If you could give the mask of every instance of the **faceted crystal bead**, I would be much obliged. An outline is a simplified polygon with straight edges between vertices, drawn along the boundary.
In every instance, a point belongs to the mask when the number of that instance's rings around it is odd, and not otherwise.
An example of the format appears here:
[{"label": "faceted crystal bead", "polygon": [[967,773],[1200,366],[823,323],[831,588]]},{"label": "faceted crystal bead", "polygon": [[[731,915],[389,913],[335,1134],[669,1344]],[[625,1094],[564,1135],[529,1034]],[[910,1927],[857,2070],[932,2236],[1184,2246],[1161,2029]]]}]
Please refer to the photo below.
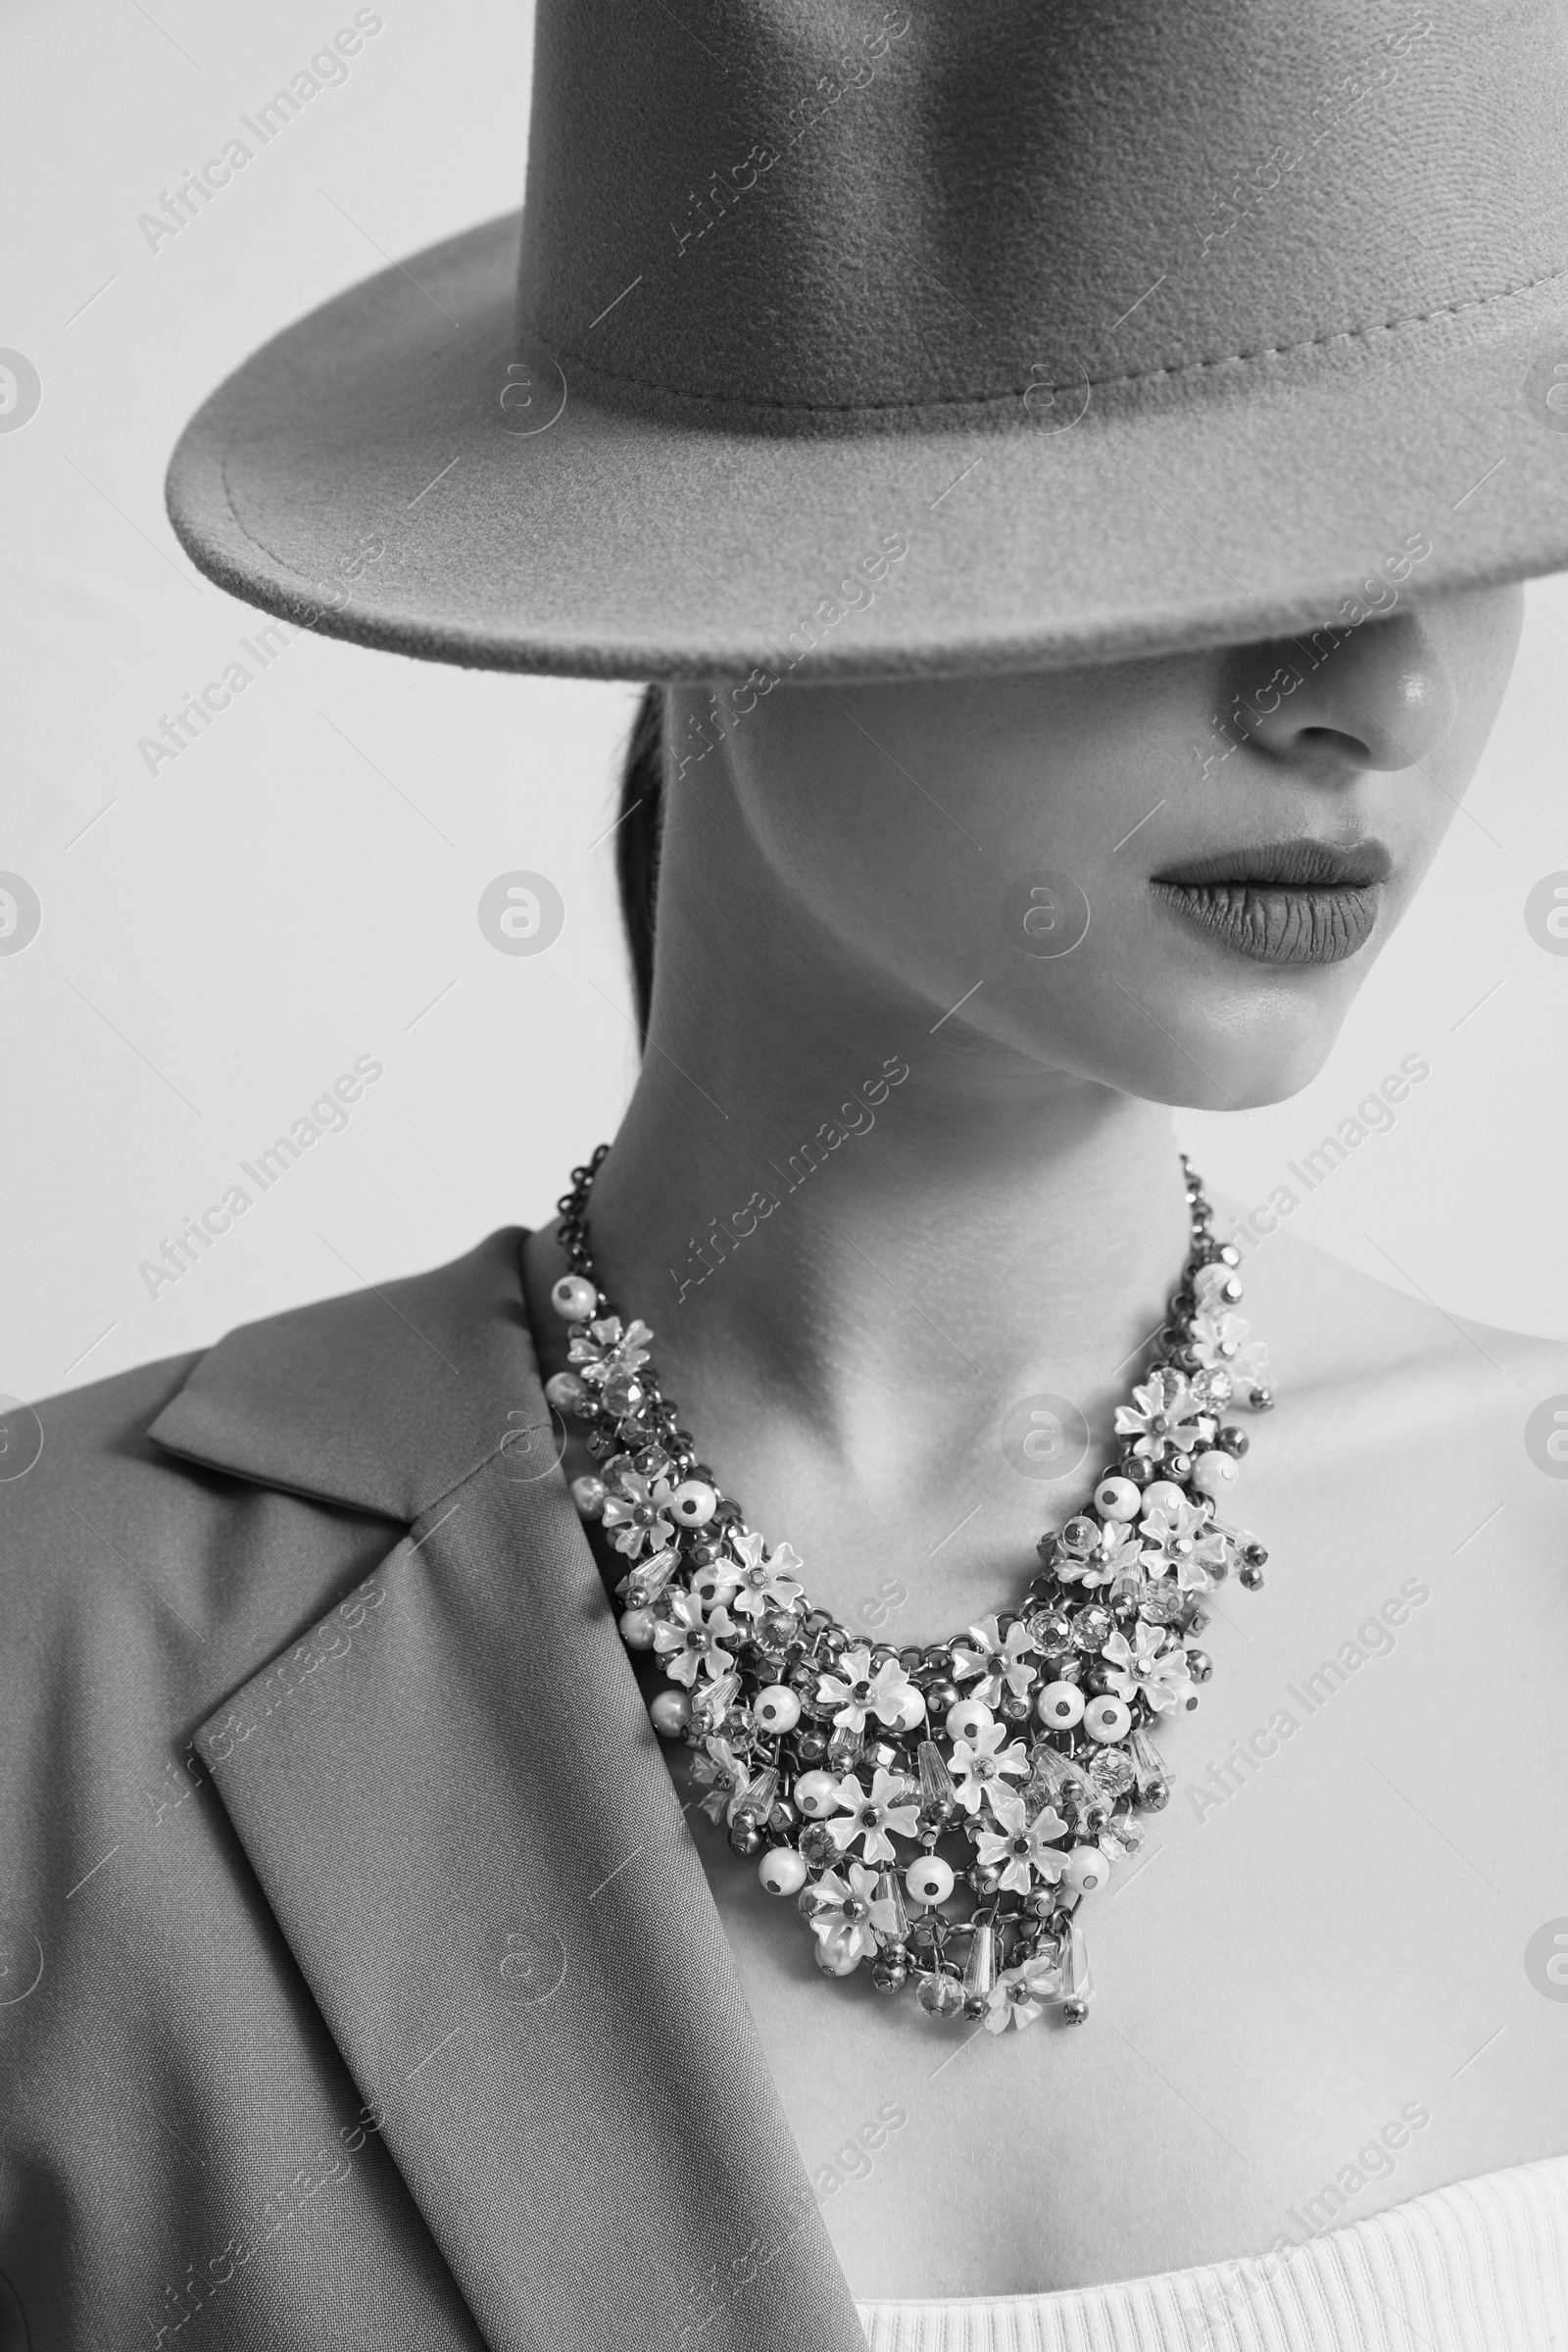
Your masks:
[{"label": "faceted crystal bead", "polygon": [[956,1977],[945,1973],[921,1976],[916,1996],[922,2009],[934,2017],[948,2018],[963,2009],[965,2002],[964,1988]]},{"label": "faceted crystal bead", "polygon": [[1080,1607],[1074,1612],[1071,1622],[1071,1639],[1073,1646],[1083,1654],[1097,1653],[1116,1630],[1114,1618],[1110,1610],[1102,1603],[1094,1602]]},{"label": "faceted crystal bead", "polygon": [[1180,1589],[1174,1577],[1159,1577],[1152,1580],[1145,1585],[1139,1599],[1138,1613],[1149,1624],[1167,1627],[1180,1621],[1188,1604],[1188,1597]]},{"label": "faceted crystal bead", "polygon": [[811,1868],[824,1869],[838,1858],[838,1849],[826,1826],[820,1822],[812,1822],[802,1832],[799,1842],[799,1850]]},{"label": "faceted crystal bead", "polygon": [[1136,1769],[1132,1758],[1122,1745],[1102,1746],[1088,1759],[1087,1770],[1090,1781],[1112,1804],[1136,1786]]}]

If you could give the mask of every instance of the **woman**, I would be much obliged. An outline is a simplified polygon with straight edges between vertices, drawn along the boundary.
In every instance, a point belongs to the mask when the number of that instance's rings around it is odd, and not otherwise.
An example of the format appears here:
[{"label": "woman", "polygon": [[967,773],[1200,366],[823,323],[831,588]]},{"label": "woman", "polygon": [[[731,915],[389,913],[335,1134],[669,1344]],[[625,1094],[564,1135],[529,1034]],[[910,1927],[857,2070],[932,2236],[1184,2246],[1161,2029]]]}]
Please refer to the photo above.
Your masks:
[{"label": "woman", "polygon": [[614,1148],[575,1169],[555,1224],[492,1237],[453,1268],[298,1312],[40,1410],[44,1452],[6,1492],[18,1563],[22,1810],[6,1968],[16,2056],[5,2269],[30,2340],[646,2346],[1547,2345],[1568,2322],[1556,1945],[1562,1493],[1535,1428],[1568,1393],[1563,1348],[1461,1324],[1275,1233],[1241,1250],[1172,1145],[1169,1105],[1246,1108],[1304,1085],[1440,843],[1507,683],[1523,578],[1568,562],[1552,374],[1568,339],[1548,240],[1560,216],[1561,22],[1334,15],[997,12],[982,28],[852,6],[827,24],[726,4],[675,26],[578,4],[541,17],[517,333],[507,224],[456,240],[291,330],[215,397],[176,456],[171,511],[196,560],[238,592],[365,642],[452,660],[653,678],[627,766],[619,864],[646,1053]]}]

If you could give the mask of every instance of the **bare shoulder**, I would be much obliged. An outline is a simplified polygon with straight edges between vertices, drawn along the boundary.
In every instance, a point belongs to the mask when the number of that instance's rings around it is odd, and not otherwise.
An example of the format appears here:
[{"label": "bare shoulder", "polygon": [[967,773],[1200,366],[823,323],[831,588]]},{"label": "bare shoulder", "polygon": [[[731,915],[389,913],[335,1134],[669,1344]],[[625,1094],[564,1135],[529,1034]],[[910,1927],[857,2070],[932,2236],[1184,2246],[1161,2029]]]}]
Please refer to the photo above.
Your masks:
[{"label": "bare shoulder", "polygon": [[1335,1451],[1389,1447],[1391,1461],[1428,1464],[1437,1459],[1505,1481],[1513,1513],[1560,1533],[1568,1529],[1568,1341],[1507,1330],[1454,1314],[1436,1299],[1420,1299],[1295,1236],[1280,1232],[1247,1251],[1240,1269],[1246,1293],[1242,1310],[1256,1336],[1269,1342],[1276,1386],[1308,1413],[1317,1433],[1334,1432]]}]

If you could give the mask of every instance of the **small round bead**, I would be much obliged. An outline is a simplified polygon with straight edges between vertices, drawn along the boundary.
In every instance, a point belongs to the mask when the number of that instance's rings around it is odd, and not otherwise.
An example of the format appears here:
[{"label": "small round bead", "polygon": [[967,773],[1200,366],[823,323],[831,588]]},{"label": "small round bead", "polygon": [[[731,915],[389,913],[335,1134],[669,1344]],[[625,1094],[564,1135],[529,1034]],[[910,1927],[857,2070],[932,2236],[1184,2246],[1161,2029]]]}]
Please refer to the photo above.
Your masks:
[{"label": "small round bead", "polygon": [[761,1856],[759,1866],[759,1877],[763,1887],[774,1896],[790,1896],[798,1893],[807,1882],[808,1867],[802,1855],[793,1847],[784,1845],[771,1848]]},{"label": "small round bead", "polygon": [[932,1717],[945,1719],[948,1712],[958,1702],[961,1695],[957,1685],[950,1679],[942,1679],[927,1685],[925,1692],[928,1711]]},{"label": "small round bead", "polygon": [[954,1889],[955,1874],[949,1863],[934,1855],[927,1855],[911,1864],[905,1873],[905,1886],[912,1899],[925,1905],[935,1905],[947,1899]]},{"label": "small round bead", "polygon": [[1071,1682],[1058,1682],[1045,1686],[1036,1698],[1036,1712],[1041,1723],[1048,1730],[1070,1730],[1082,1720],[1085,1712],[1085,1702],[1082,1690]]},{"label": "small round bead", "polygon": [[1089,2014],[1089,2007],[1087,2001],[1077,1996],[1064,2002],[1061,2008],[1061,2015],[1064,2023],[1071,2026],[1077,2026],[1086,2022]]},{"label": "small round bead", "polygon": [[802,1775],[795,1785],[792,1797],[803,1813],[813,1819],[819,1819],[836,1811],[840,1782],[838,1775],[822,1770],[814,1770]]},{"label": "small round bead", "polygon": [[968,1740],[975,1733],[992,1727],[996,1719],[992,1709],[982,1701],[974,1698],[959,1698],[946,1713],[945,1728],[950,1739],[956,1740]]},{"label": "small round bead", "polygon": [[1239,1474],[1234,1460],[1228,1451],[1215,1448],[1199,1455],[1192,1470],[1192,1485],[1200,1493],[1216,1497],[1227,1492],[1237,1484]]},{"label": "small round bead", "polygon": [[1216,1444],[1239,1460],[1249,1449],[1250,1442],[1248,1434],[1235,1425],[1226,1425],[1218,1431]]},{"label": "small round bead", "polygon": [[596,1518],[602,1509],[607,1491],[604,1482],[596,1476],[587,1473],[572,1480],[570,1490],[574,1504],[583,1518]]},{"label": "small round bead", "polygon": [[562,1412],[574,1411],[584,1400],[588,1394],[582,1381],[575,1372],[562,1371],[552,1376],[545,1385],[545,1395],[549,1403]]},{"label": "small round bead", "polygon": [[785,1685],[773,1685],[760,1690],[752,1703],[752,1712],[759,1726],[768,1735],[781,1735],[794,1729],[801,1717],[801,1702],[796,1692]]},{"label": "small round bead", "polygon": [[684,1690],[670,1689],[661,1691],[652,1702],[650,1714],[656,1732],[664,1740],[674,1740],[684,1733],[690,1721],[690,1698]]},{"label": "small round bead", "polygon": [[1102,1480],[1093,1496],[1094,1506],[1103,1519],[1124,1522],[1135,1519],[1143,1507],[1143,1497],[1137,1486],[1129,1479],[1112,1475]]},{"label": "small round bead", "polygon": [[619,1620],[620,1635],[627,1647],[636,1650],[646,1650],[654,1645],[656,1625],[652,1608],[640,1607],[627,1610]]},{"label": "small round bead", "polygon": [[1182,1489],[1171,1480],[1159,1478],[1154,1480],[1144,1490],[1143,1499],[1145,1511],[1160,1510],[1172,1512],[1188,1499]]},{"label": "small round bead", "polygon": [[907,1981],[908,1970],[905,1960],[888,1955],[880,1955],[872,1964],[870,1972],[872,1982],[877,1990],[887,1993],[898,1992]]},{"label": "small round bead", "polygon": [[753,1818],[743,1814],[728,1829],[728,1841],[732,1849],[743,1858],[751,1858],[760,1851],[763,1843],[763,1833]]},{"label": "small round bead", "polygon": [[1247,1590],[1258,1590],[1264,1582],[1263,1570],[1254,1564],[1248,1562],[1239,1569],[1239,1580]]},{"label": "small round bead", "polygon": [[1205,1683],[1211,1678],[1213,1670],[1212,1660],[1205,1651],[1198,1647],[1189,1647],[1186,1652],[1186,1660],[1190,1676],[1195,1682]]},{"label": "small round bead", "polygon": [[1067,1855],[1062,1881],[1069,1888],[1082,1893],[1092,1892],[1104,1885],[1110,1876],[1110,1861],[1099,1847],[1091,1845],[1079,1845]]},{"label": "small round bead", "polygon": [[585,1321],[593,1317],[597,1309],[598,1298],[595,1285],[584,1276],[569,1274],[561,1278],[554,1286],[551,1293],[551,1305],[565,1322]]},{"label": "small round bead", "polygon": [[1131,1727],[1131,1713],[1126,1704],[1117,1696],[1108,1693],[1091,1698],[1085,1708],[1083,1718],[1084,1729],[1092,1739],[1102,1742],[1111,1742],[1124,1737]]},{"label": "small round bead", "polygon": [[717,1507],[717,1496],[712,1487],[704,1481],[691,1478],[677,1485],[665,1508],[669,1516],[682,1527],[694,1528],[707,1524]]}]

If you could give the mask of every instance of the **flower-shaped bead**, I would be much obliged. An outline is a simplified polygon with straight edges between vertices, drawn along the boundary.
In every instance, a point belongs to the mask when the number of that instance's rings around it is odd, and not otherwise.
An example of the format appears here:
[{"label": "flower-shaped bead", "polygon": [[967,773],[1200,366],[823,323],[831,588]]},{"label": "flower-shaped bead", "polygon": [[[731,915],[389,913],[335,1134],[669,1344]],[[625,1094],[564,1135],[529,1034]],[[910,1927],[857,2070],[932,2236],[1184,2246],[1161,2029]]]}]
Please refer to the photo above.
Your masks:
[{"label": "flower-shaped bead", "polygon": [[612,1490],[607,1493],[601,1511],[602,1524],[611,1532],[614,1547],[635,1560],[646,1542],[659,1551],[674,1543],[674,1527],[664,1513],[673,1492],[666,1480],[648,1481],[631,1470],[618,1471]]},{"label": "flower-shaped bead", "polygon": [[1016,1740],[1004,1746],[1008,1727],[1004,1724],[995,1724],[976,1731],[970,1738],[954,1742],[950,1765],[956,1800],[971,1816],[979,1811],[983,1800],[989,1797],[994,1811],[999,1797],[1014,1793],[1006,1789],[1004,1776],[1024,1778],[1030,1770],[1028,1753],[1022,1741]]},{"label": "flower-shaped bead", "polygon": [[781,1544],[766,1557],[764,1539],[760,1534],[750,1533],[731,1539],[735,1559],[723,1558],[713,1566],[736,1609],[745,1616],[758,1617],[773,1609],[789,1611],[804,1590],[793,1574],[805,1564],[788,1543]]},{"label": "flower-shaped bead", "polygon": [[1132,1452],[1157,1463],[1169,1453],[1191,1451],[1202,1437],[1199,1403],[1187,1382],[1178,1374],[1161,1368],[1147,1383],[1134,1388],[1132,1404],[1117,1406],[1113,1424],[1118,1435],[1135,1437]]},{"label": "flower-shaped bead", "polygon": [[836,1673],[821,1675],[818,1688],[818,1704],[834,1707],[834,1726],[861,1733],[868,1713],[874,1713],[883,1725],[894,1725],[907,1704],[912,1689],[909,1677],[896,1659],[886,1660],[872,1673],[870,1646],[862,1645],[845,1651],[839,1659]]},{"label": "flower-shaped bead", "polygon": [[732,1802],[748,1785],[751,1776],[745,1763],[736,1756],[729,1742],[718,1737],[710,1736],[692,1759],[692,1776],[710,1790],[700,1803],[700,1808],[710,1820],[718,1823],[724,1819]]},{"label": "flower-shaped bead", "polygon": [[956,1646],[953,1651],[953,1675],[960,1684],[975,1678],[973,1690],[966,1694],[994,1706],[1005,1689],[1022,1697],[1038,1678],[1037,1668],[1028,1661],[1038,1648],[1024,1621],[1014,1621],[1004,1640],[1000,1633],[998,1617],[993,1615],[968,1628],[971,1648]]},{"label": "flower-shaped bead", "polygon": [[814,1885],[808,1922],[821,1946],[831,1940],[849,1965],[844,1974],[876,1951],[877,1872],[854,1861],[846,1864],[843,1873],[829,1869]]},{"label": "flower-shaped bead", "polygon": [[898,1858],[892,1836],[916,1839],[918,1808],[904,1778],[877,1766],[869,1795],[857,1776],[847,1775],[839,1787],[838,1804],[849,1818],[828,1820],[826,1826],[841,1854],[860,1838],[866,1863],[892,1863]]},{"label": "flower-shaped bead", "polygon": [[691,1594],[678,1589],[667,1594],[668,1616],[658,1620],[653,1644],[661,1655],[667,1675],[691,1689],[701,1669],[714,1679],[728,1672],[734,1665],[733,1655],[722,1644],[744,1639],[744,1629],[735,1626],[721,1605],[705,1619],[701,1606]]},{"label": "flower-shaped bead", "polygon": [[1149,1556],[1140,1535],[1130,1523],[1113,1521],[1104,1525],[1093,1549],[1083,1556],[1064,1555],[1057,1561],[1056,1574],[1062,1585],[1078,1583],[1090,1590],[1108,1584],[1124,1571],[1138,1571]]},{"label": "flower-shaped bead", "polygon": [[994,2034],[1005,2032],[1010,2024],[1020,2030],[1034,2022],[1059,1993],[1062,1977],[1058,1960],[1038,1955],[1001,1973],[987,1997],[986,2030]]},{"label": "flower-shaped bead", "polygon": [[996,1828],[981,1833],[976,1843],[981,1866],[999,1870],[1001,1887],[1027,1895],[1037,1881],[1054,1885],[1062,1876],[1065,1858],[1053,1850],[1054,1841],[1067,1835],[1067,1825],[1050,1805],[1029,1819],[1023,1795],[992,1789],[991,1802]]},{"label": "flower-shaped bead", "polygon": [[568,1359],[587,1385],[598,1388],[616,1372],[632,1372],[649,1360],[648,1344],[654,1336],[650,1327],[638,1319],[624,1327],[615,1315],[596,1321],[568,1342]]},{"label": "flower-shaped bead", "polygon": [[1156,1713],[1174,1707],[1192,1686],[1185,1650],[1180,1642],[1168,1642],[1165,1631],[1160,1627],[1138,1623],[1131,1642],[1119,1631],[1104,1643],[1102,1653],[1107,1669],[1110,1690],[1127,1703],[1141,1693]]}]

